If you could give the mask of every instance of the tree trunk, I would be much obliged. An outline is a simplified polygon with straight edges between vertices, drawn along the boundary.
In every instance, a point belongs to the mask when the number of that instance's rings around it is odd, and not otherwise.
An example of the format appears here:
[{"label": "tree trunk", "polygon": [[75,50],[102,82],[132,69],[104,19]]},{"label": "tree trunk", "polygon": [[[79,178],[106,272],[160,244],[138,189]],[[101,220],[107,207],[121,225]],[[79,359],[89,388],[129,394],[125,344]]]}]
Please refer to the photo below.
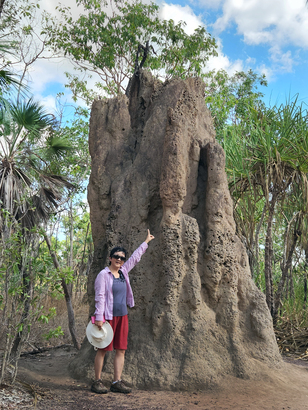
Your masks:
[{"label": "tree trunk", "polygon": [[[69,244],[70,248],[69,255],[69,266],[73,271],[73,239],[74,235],[73,222],[73,210],[72,199],[70,199],[69,222],[70,220],[70,233]],[[73,282],[72,282],[68,284],[67,283],[67,288],[72,299],[73,291]],[[75,273],[74,271],[74,275],[75,277]]]},{"label": "tree trunk", "polygon": [[[31,267],[31,263],[27,262],[32,260],[35,243],[35,239],[31,237],[30,253],[27,257],[20,246],[20,253],[21,257],[20,260],[19,269],[22,275],[22,290],[21,299],[24,304],[21,319],[18,325],[22,325],[22,330],[19,331],[15,337],[11,351],[12,356],[16,359],[16,364],[18,359],[18,352],[21,348],[20,344],[24,338],[24,333],[28,331],[25,326],[27,323],[30,311],[32,298],[33,294],[33,280]],[[30,237],[29,240],[30,243]]]},{"label": "tree trunk", "polygon": [[80,349],[80,345],[77,338],[77,334],[75,324],[74,311],[73,309],[71,296],[64,278],[62,278],[61,282],[63,289],[65,297],[67,309],[68,314],[69,328],[74,346],[78,351]]},{"label": "tree trunk", "polygon": [[2,383],[5,375],[5,371],[8,364],[10,355],[12,342],[11,339],[11,335],[8,331],[6,334],[6,339],[5,344],[4,351],[1,362],[0,381],[0,386]]},{"label": "tree trunk", "polygon": [[304,299],[303,308],[306,309],[307,305],[307,281],[308,259],[308,246],[305,250],[305,266],[304,283]]},{"label": "tree trunk", "polygon": [[293,272],[293,268],[292,265],[291,265],[289,273],[289,297],[294,299],[295,297],[294,284],[292,272]]},{"label": "tree trunk", "polygon": [[289,250],[286,260],[282,270],[282,274],[278,287],[275,297],[274,309],[273,318],[274,324],[277,320],[278,316],[278,310],[281,304],[281,300],[285,283],[289,272],[290,272],[292,261],[293,255],[296,245],[297,242],[300,235],[299,226],[300,222],[298,217],[297,220],[295,224],[292,243]]},{"label": "tree trunk", "polygon": [[254,240],[255,254],[255,261],[256,271],[256,275],[253,275],[253,279],[258,278],[260,273],[259,260],[259,238],[260,232],[264,219],[267,207],[265,202],[259,223],[258,223],[256,231]]},{"label": "tree trunk", "polygon": [[[24,291],[22,296],[24,301],[24,307],[20,323],[20,325],[23,325],[22,330],[18,332],[13,344],[12,350],[11,352],[14,357],[16,356],[18,361],[18,352],[20,349],[20,344],[24,338],[24,332],[27,332],[26,326],[24,326],[26,323],[29,316],[29,315],[31,304],[33,288],[33,282],[31,278],[31,273],[29,274],[25,273],[23,276],[24,287]],[[28,268],[30,272],[31,271],[31,267],[29,266]]]},{"label": "tree trunk", "polygon": [[[66,302],[67,309],[68,315],[69,328],[73,343],[75,348],[78,350],[80,349],[80,345],[77,338],[77,334],[75,324],[74,312],[72,304],[71,296],[64,278],[62,278],[61,283],[63,290]],[[43,234],[51,256],[52,257],[55,268],[60,272],[62,271],[61,270],[56,254],[52,251],[51,247],[51,243],[49,238],[45,232]]]},{"label": "tree trunk", "polygon": [[267,304],[273,318],[274,309],[273,298],[273,286],[272,269],[273,253],[272,230],[273,221],[276,199],[276,195],[274,193],[270,202],[268,219],[265,246],[265,265],[264,272],[265,276],[266,292],[266,300]]},{"label": "tree trunk", "polygon": [[69,261],[69,267],[72,268],[73,268],[73,239],[74,235],[73,222],[73,213],[72,200],[70,200],[70,219],[69,217],[70,223],[70,244]]},{"label": "tree trunk", "polygon": [[303,308],[306,309],[307,305],[307,273],[306,271],[304,278],[304,301]]}]

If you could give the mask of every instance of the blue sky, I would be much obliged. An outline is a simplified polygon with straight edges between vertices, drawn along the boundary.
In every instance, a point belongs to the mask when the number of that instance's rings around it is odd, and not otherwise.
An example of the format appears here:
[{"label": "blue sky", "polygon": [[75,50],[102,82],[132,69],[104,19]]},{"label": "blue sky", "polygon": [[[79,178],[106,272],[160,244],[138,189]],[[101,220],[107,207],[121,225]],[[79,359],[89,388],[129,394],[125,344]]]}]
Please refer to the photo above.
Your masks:
[{"label": "blue sky", "polygon": [[[265,101],[270,104],[285,102],[288,97],[299,93],[299,99],[308,103],[308,83],[307,79],[308,45],[308,7],[305,0],[192,0],[188,1],[178,0],[156,1],[161,7],[161,17],[166,19],[183,20],[187,22],[186,31],[191,32],[199,25],[204,25],[208,31],[216,38],[219,46],[219,56],[210,60],[208,69],[224,69],[231,74],[239,70],[246,70],[250,69],[266,75],[268,82],[268,87],[263,89],[266,95]],[[37,80],[33,82],[33,90],[37,98],[43,99],[46,105],[52,107],[54,103],[54,97],[57,92],[64,90],[65,77],[64,70],[72,71],[70,64],[62,60],[60,64],[50,63],[43,59],[34,67],[32,76]],[[42,7],[53,13],[59,0],[42,0]],[[70,5],[77,15],[75,0],[65,0],[65,5]],[[66,100],[70,102],[70,93],[66,90]]]},{"label": "blue sky", "polygon": [[288,97],[298,93],[301,100],[308,101],[307,63],[308,57],[308,8],[305,0],[194,0],[186,2],[182,0],[164,2],[169,6],[168,15],[189,15],[188,24],[193,25],[193,17],[199,20],[217,40],[219,44],[219,57],[210,62],[211,68],[223,68],[230,73],[240,69],[246,71],[250,68],[259,73],[264,73],[268,80],[268,88],[264,90],[266,94],[266,101],[271,103],[284,102]]}]

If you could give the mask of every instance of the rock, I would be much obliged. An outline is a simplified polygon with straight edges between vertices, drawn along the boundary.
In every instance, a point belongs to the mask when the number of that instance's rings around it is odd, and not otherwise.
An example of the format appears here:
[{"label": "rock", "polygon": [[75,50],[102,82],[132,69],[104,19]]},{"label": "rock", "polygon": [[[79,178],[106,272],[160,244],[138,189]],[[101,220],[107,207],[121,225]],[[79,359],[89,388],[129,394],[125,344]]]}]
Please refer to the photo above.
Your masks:
[{"label": "rock", "polygon": [[[252,280],[246,250],[236,235],[232,204],[226,177],[224,152],[216,141],[211,117],[205,104],[203,83],[199,78],[177,79],[163,83],[156,80],[145,70],[132,81],[129,98],[123,96],[103,101],[95,101],[92,107],[89,142],[92,161],[92,170],[88,190],[95,253],[88,283],[88,295],[91,302],[90,315],[94,310],[94,280],[99,271],[106,266],[109,249],[122,244],[131,254],[145,238],[148,227],[155,237],[141,261],[130,274],[136,306],[129,311],[130,333],[123,377],[137,387],[157,389],[198,389],[213,385],[226,375],[248,378],[257,377],[268,368],[281,365],[281,361],[264,295],[258,290]],[[93,373],[93,350],[85,339],[80,353],[71,365],[75,377],[91,377]],[[103,371],[112,373],[112,361],[108,359]]]}]

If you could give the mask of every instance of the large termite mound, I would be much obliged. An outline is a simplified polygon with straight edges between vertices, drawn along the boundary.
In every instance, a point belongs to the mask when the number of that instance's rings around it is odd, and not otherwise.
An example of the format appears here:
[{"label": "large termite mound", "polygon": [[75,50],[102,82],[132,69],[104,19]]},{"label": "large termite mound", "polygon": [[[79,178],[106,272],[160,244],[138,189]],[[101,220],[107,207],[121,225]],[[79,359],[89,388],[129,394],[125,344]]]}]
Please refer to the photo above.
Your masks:
[{"label": "large termite mound", "polygon": [[[99,271],[106,267],[109,249],[119,244],[127,248],[130,254],[145,238],[148,227],[155,236],[140,263],[131,271],[130,275],[136,306],[129,311],[130,333],[123,378],[137,386],[145,388],[170,389],[200,388],[217,383],[222,376],[231,375],[243,378],[257,377],[269,367],[277,366],[281,361],[274,334],[270,315],[263,295],[253,283],[244,246],[236,235],[232,204],[226,177],[224,152],[216,141],[211,117],[204,101],[204,89],[201,79],[174,80],[163,83],[153,79],[148,72],[143,71],[133,79],[128,97],[124,95],[112,99],[95,101],[92,107],[89,142],[92,161],[92,170],[88,190],[95,253],[88,283],[90,313],[94,311],[94,280]],[[81,351],[71,366],[76,376],[92,375],[94,350],[85,339]],[[104,370],[110,372],[113,365],[108,357]]]}]

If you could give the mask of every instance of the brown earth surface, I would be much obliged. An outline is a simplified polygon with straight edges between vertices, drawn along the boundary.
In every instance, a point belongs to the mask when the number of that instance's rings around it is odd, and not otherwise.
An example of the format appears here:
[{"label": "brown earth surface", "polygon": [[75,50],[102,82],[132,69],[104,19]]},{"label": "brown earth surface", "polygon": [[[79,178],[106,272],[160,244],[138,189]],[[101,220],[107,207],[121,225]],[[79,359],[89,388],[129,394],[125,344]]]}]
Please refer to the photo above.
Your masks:
[{"label": "brown earth surface", "polygon": [[[52,349],[46,353],[25,356],[20,359],[18,381],[14,389],[8,386],[0,386],[0,409],[15,409],[34,408],[35,404],[33,394],[37,398],[36,408],[40,410],[75,410],[79,409],[134,410],[144,409],[159,410],[193,409],[216,410],[234,409],[239,410],[258,410],[262,409],[269,410],[301,410],[308,409],[308,362],[301,360],[287,359],[282,369],[273,371],[271,375],[261,380],[243,380],[236,378],[225,379],[218,388],[205,391],[176,392],[164,391],[146,391],[134,389],[132,393],[127,395],[109,393],[105,395],[98,395],[91,392],[89,384],[72,379],[69,374],[67,368],[69,362],[75,354],[74,348],[67,348]],[[31,386],[32,395],[24,393],[27,385]],[[106,385],[111,384],[106,379]]]}]

